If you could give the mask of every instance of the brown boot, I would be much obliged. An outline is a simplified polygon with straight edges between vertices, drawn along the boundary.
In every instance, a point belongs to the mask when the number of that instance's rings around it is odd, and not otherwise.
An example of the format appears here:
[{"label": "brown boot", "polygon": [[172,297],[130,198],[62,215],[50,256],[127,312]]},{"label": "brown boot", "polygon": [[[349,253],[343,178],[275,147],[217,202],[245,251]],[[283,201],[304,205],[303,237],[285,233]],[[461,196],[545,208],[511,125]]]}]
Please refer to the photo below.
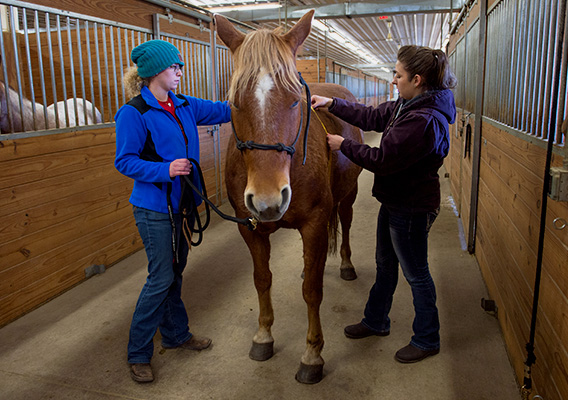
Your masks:
[{"label": "brown boot", "polygon": [[412,363],[420,361],[428,357],[435,355],[439,353],[439,349],[427,350],[423,350],[416,347],[410,344],[397,351],[395,355],[395,360],[402,363]]},{"label": "brown boot", "polygon": [[153,382],[154,378],[150,363],[135,363],[130,365],[130,369],[131,378],[137,382],[142,383]]},{"label": "brown boot", "polygon": [[360,321],[360,323],[352,325],[346,326],[344,329],[344,333],[346,337],[353,339],[358,339],[365,338],[371,336],[388,336],[390,332],[388,331],[376,331],[372,330],[364,325]]},{"label": "brown boot", "polygon": [[211,344],[212,340],[208,338],[204,337],[199,337],[195,335],[194,334],[191,338],[179,346],[177,347],[180,348],[191,350],[198,350],[196,351],[202,350],[208,348]]}]

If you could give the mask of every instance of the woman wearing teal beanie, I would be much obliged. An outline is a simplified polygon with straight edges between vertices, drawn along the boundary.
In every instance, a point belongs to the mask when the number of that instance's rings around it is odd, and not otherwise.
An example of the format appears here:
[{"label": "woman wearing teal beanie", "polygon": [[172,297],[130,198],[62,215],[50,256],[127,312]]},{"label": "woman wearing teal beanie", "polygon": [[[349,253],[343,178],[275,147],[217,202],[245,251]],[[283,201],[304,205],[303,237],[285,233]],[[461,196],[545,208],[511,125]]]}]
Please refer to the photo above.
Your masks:
[{"label": "woman wearing teal beanie", "polygon": [[[186,264],[189,247],[186,241],[179,236],[182,230],[178,206],[181,194],[180,176],[190,175],[192,168],[189,158],[199,160],[198,125],[211,125],[229,122],[231,113],[227,102],[215,102],[174,93],[182,77],[184,62],[179,50],[169,42],[161,40],[150,40],[132,49],[131,58],[137,67],[127,71],[124,77],[124,86],[132,99],[119,109],[115,117],[116,125],[116,151],[115,166],[118,171],[134,180],[134,187],[130,198],[137,227],[145,248],[148,260],[148,276],[139,296],[131,323],[128,347],[128,360],[132,379],[138,382],[151,382],[154,378],[150,362],[153,354],[153,337],[159,328],[164,348],[182,348],[192,350],[201,350],[210,347],[211,339],[194,335],[189,330],[187,313],[181,298],[182,274]],[[173,221],[169,216],[168,203],[173,215]],[[191,178],[199,185],[198,180],[192,174]]]}]

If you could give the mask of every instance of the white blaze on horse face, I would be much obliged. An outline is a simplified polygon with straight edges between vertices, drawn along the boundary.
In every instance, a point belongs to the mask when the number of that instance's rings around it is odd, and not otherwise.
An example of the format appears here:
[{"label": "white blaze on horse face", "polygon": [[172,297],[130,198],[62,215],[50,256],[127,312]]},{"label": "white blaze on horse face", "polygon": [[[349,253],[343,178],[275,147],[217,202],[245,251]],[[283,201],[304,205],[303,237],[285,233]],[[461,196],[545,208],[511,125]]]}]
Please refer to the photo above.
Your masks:
[{"label": "white blaze on horse face", "polygon": [[255,96],[259,103],[260,121],[264,126],[264,113],[266,102],[270,92],[274,86],[273,80],[271,76],[263,70],[260,71],[262,75],[258,81],[255,91]]},{"label": "white blaze on horse face", "polygon": [[[291,197],[291,188],[289,184],[288,162],[285,166],[277,164],[268,166],[259,167],[258,160],[252,162],[252,165],[257,164],[253,169],[255,172],[248,171],[248,182],[244,193],[245,205],[254,216],[259,220],[265,222],[277,221],[282,218],[290,203]],[[258,82],[254,91],[255,98],[258,102],[258,107],[253,118],[257,125],[253,127],[256,132],[262,132],[266,131],[266,114],[267,104],[270,100],[270,93],[274,87],[274,82],[270,74],[263,69],[259,74]],[[274,150],[269,151],[276,154]]]}]

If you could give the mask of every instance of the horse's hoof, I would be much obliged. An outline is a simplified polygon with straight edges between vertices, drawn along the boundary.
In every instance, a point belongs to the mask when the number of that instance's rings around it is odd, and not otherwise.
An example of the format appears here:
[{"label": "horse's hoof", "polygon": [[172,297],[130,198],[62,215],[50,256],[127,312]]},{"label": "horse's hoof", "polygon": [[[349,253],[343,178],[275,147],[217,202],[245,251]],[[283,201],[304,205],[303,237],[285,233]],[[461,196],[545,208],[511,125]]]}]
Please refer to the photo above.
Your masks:
[{"label": "horse's hoof", "polygon": [[306,384],[314,384],[320,382],[323,378],[323,364],[312,365],[308,365],[301,362],[300,367],[295,377],[298,382]]},{"label": "horse's hoof", "polygon": [[341,268],[340,271],[340,276],[343,280],[352,281],[350,280],[354,280],[358,277],[354,268]]},{"label": "horse's hoof", "polygon": [[274,354],[273,350],[273,346],[274,342],[262,343],[257,343],[253,341],[249,354],[250,358],[257,361],[264,361],[270,359]]}]

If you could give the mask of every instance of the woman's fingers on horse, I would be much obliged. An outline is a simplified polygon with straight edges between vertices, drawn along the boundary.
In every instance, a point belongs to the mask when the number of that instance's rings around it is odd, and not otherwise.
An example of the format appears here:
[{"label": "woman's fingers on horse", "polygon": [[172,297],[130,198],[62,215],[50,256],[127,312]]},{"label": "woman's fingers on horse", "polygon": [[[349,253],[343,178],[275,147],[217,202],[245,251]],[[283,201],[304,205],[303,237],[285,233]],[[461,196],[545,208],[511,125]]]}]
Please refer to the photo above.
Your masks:
[{"label": "woman's fingers on horse", "polygon": [[332,99],[326,97],[315,95],[313,95],[311,99],[312,106],[314,109],[320,107],[324,106],[325,107],[329,107],[330,104],[331,106]]},{"label": "woman's fingers on horse", "polygon": [[335,151],[339,150],[344,139],[344,138],[338,135],[328,134],[327,133],[327,138],[328,144],[331,150]]},{"label": "woman's fingers on horse", "polygon": [[317,108],[325,104],[325,101],[323,101],[324,98],[320,96],[316,95],[313,95],[311,99],[311,103],[313,108]]}]

